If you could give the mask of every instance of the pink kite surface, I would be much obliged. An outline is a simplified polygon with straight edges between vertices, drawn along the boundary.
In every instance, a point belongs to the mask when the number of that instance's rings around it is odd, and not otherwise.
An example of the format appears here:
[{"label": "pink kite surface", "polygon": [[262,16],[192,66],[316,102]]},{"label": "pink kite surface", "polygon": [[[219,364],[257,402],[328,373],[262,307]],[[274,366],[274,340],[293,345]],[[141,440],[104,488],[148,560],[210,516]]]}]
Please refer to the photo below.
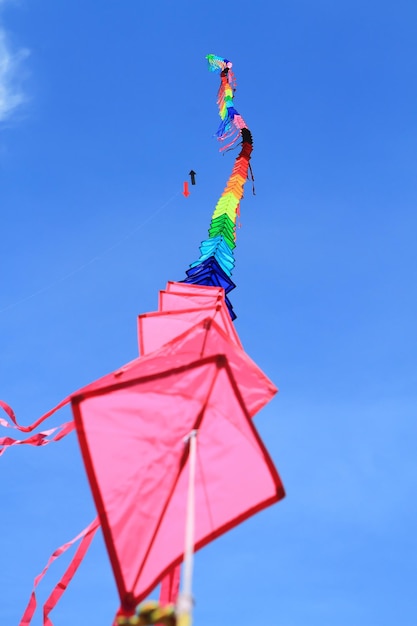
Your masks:
[{"label": "pink kite surface", "polygon": [[198,549],[256,512],[282,498],[284,491],[277,472],[250,419],[251,415],[277,392],[270,381],[210,317],[158,349],[81,390],[72,399],[76,429],[123,607],[129,609],[142,600],[173,566],[182,561],[188,479],[188,446],[186,439],[192,429],[197,429],[196,510],[195,545]]},{"label": "pink kite surface", "polygon": [[138,337],[140,354],[146,354],[158,348],[204,319],[211,318],[224,330],[231,342],[241,347],[241,343],[233,325],[224,300],[224,292],[217,294],[215,298],[205,295],[199,295],[197,303],[192,290],[196,291],[195,286],[191,284],[188,288],[190,293],[186,296],[183,292],[165,291],[160,291],[159,299],[160,311],[147,313],[138,316]]}]

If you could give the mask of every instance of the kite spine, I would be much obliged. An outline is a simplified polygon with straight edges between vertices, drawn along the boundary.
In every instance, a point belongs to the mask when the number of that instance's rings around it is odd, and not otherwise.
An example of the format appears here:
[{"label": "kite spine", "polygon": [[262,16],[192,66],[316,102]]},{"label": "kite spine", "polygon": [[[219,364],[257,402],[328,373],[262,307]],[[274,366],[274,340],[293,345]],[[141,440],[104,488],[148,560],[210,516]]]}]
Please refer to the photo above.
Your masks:
[{"label": "kite spine", "polygon": [[[224,144],[219,150],[224,151],[234,146],[241,138],[241,149],[235,161],[232,172],[213,212],[207,239],[203,240],[200,246],[200,256],[198,260],[191,264],[184,282],[205,285],[222,286],[227,293],[236,286],[230,278],[235,264],[233,251],[236,245],[236,224],[240,209],[240,203],[243,196],[245,183],[248,178],[253,142],[251,133],[242,117],[234,107],[234,94],[236,87],[236,81],[232,69],[232,62],[211,54],[207,56],[210,71],[220,72],[220,84],[217,100],[221,121],[215,136]],[[227,302],[232,319],[236,318],[229,300]]]}]

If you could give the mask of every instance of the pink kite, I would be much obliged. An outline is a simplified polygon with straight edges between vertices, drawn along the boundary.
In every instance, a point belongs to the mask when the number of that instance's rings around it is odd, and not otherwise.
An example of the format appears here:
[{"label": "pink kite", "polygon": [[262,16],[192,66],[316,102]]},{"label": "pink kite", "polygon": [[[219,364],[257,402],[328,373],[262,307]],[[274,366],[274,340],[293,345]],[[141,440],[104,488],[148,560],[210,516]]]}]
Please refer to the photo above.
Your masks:
[{"label": "pink kite", "polygon": [[[195,481],[196,499],[195,549],[199,549],[246,518],[283,497],[283,488],[274,466],[251,421],[251,416],[277,391],[272,384],[215,321],[217,312],[215,304],[211,314],[152,352],[82,389],[71,399],[79,441],[114,572],[123,608],[127,610],[136,607],[171,568],[182,561],[188,481],[188,435],[197,430],[198,458]],[[189,296],[216,289],[186,285]],[[181,315],[177,309],[172,326],[175,332]],[[169,314],[164,327],[170,329]],[[221,297],[219,311],[224,304]]]}]

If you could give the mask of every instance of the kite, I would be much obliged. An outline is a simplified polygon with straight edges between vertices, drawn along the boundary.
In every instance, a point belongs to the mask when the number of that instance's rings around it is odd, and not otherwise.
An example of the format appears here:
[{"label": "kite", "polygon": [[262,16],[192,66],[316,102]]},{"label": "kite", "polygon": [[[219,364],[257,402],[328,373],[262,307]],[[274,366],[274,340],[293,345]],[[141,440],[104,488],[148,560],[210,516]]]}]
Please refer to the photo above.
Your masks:
[{"label": "kite", "polygon": [[183,192],[182,192],[185,197],[188,197],[190,195],[188,183],[186,180],[183,184]]},{"label": "kite", "polygon": [[195,180],[196,172],[194,170],[190,170],[189,174],[191,179],[191,184],[194,185],[196,184],[196,178]]},{"label": "kite", "polygon": [[[221,73],[218,102],[221,121],[217,134],[224,151],[240,142],[241,147],[225,189],[214,210],[207,238],[200,245],[200,256],[188,269],[184,280],[168,284],[159,294],[158,310],[138,315],[139,357],[73,393],[29,427],[20,427],[10,406],[0,401],[10,420],[1,419],[0,424],[29,433],[64,404],[71,404],[74,420],[54,429],[35,434],[21,442],[8,437],[0,440],[0,453],[12,445],[25,444],[42,446],[60,439],[75,429],[97,512],[97,518],[73,540],[60,548],[52,555],[45,569],[37,578],[20,626],[28,626],[36,608],[35,589],[50,563],[77,540],[82,540],[72,562],[44,605],[44,626],[52,626],[49,615],[77,569],[97,529],[101,527],[120,598],[120,607],[112,623],[121,626],[142,626],[156,623],[171,626],[190,626],[192,617],[192,588],[193,554],[246,519],[284,497],[284,488],[270,456],[253,423],[252,417],[270,401],[277,391],[276,387],[245,352],[233,323],[236,315],[227,295],[235,286],[231,279],[236,241],[236,223],[245,182],[248,178],[253,141],[250,131],[234,106],[235,81],[230,60],[208,54],[209,70]],[[145,601],[149,594],[161,582],[160,602]]]}]

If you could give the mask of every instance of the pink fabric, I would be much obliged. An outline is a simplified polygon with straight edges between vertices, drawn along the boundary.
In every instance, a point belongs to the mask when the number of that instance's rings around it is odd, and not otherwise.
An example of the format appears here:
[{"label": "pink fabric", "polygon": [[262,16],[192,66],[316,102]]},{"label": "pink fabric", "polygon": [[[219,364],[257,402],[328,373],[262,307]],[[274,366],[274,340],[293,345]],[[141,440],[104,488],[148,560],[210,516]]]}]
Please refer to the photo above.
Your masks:
[{"label": "pink fabric", "polygon": [[54,626],[49,618],[49,614],[55,607],[71,581],[83,559],[94,537],[96,532],[100,525],[97,517],[83,532],[82,539],[73,558],[64,574],[53,590],[43,606],[43,626]]},{"label": "pink fabric", "polygon": [[214,307],[219,302],[223,300],[222,296],[218,295],[201,294],[195,293],[188,295],[182,292],[178,293],[173,291],[167,291],[161,290],[159,296],[159,311],[179,310],[198,307]]},{"label": "pink fabric", "polygon": [[[64,423],[59,426],[33,435],[25,440],[20,440],[10,437],[0,437],[0,456],[10,447],[16,445],[23,445],[42,446],[58,441],[74,430],[74,424],[72,421]],[[12,423],[9,422],[3,418],[0,418],[0,426],[15,429],[25,433],[31,432],[47,419],[61,408],[70,402],[70,397],[67,397],[52,409],[43,415],[31,425],[27,426],[23,426],[18,423],[14,412],[12,408],[0,399],[0,406],[6,413],[9,417]],[[50,436],[56,433],[53,437]]]},{"label": "pink fabric", "polygon": [[[73,421],[67,422],[59,426],[33,435],[24,440],[19,440],[9,437],[0,438],[0,457],[9,447],[16,445],[21,445],[44,446],[50,443],[59,441],[74,430],[75,426]],[[50,436],[54,433],[57,433],[52,437]]]},{"label": "pink fabric", "polygon": [[[183,557],[186,491],[187,448],[183,440],[193,428],[198,429],[198,457],[196,481],[196,549],[201,547],[259,510],[284,497],[283,487],[269,456],[257,434],[250,417],[274,395],[276,388],[233,340],[209,317],[149,354],[133,361],[115,372],[86,387],[72,397],[72,403],[77,432],[123,607],[129,609],[144,598],[152,589]],[[217,303],[219,290],[202,287],[197,298],[209,297]],[[179,292],[170,294],[181,299],[189,285],[180,286]],[[169,288],[162,299],[171,293]]]},{"label": "pink fabric", "polygon": [[208,318],[153,352],[132,361],[112,373],[105,376],[73,394],[73,398],[86,392],[90,393],[96,390],[101,390],[113,385],[129,383],[144,375],[149,376],[157,376],[164,372],[180,367],[184,367],[197,360],[216,354],[226,354],[238,387],[250,416],[254,416],[264,405],[268,403],[277,392],[277,388],[244,351],[236,346],[214,321]]},{"label": "pink fabric", "polygon": [[[74,430],[74,422],[65,422],[65,423],[36,434],[26,439],[16,439],[13,437],[0,437],[0,456],[11,446],[25,445],[34,446],[45,446],[50,443],[60,440]],[[7,428],[12,428],[24,433],[29,433],[31,432],[65,405],[69,403],[70,399],[69,396],[52,409],[43,415],[32,424],[28,426],[23,426],[17,422],[16,416],[12,408],[2,400],[0,400],[0,406],[10,418],[11,423],[0,417],[0,426]],[[56,433],[53,437],[50,436]]]},{"label": "pink fabric", "polygon": [[[230,341],[240,347],[243,347],[229,314],[225,301],[225,292],[223,288],[175,282],[169,281],[166,286],[166,289],[159,292],[159,311],[172,315],[175,311],[180,314],[184,313],[190,309],[195,309],[204,310],[208,313],[206,317],[211,317],[226,333]],[[176,336],[172,334],[172,339]]]},{"label": "pink fabric", "polygon": [[13,428],[26,433],[31,432],[35,429],[48,418],[64,406],[70,402],[70,395],[57,405],[39,418],[32,424],[28,426],[23,426],[18,423],[14,412],[12,408],[7,404],[4,401],[0,400],[0,406],[7,414],[13,423],[11,424],[6,420],[0,417],[0,426],[6,427]]},{"label": "pink fabric", "polygon": [[75,573],[79,566],[93,538],[96,531],[100,525],[98,518],[97,518],[72,540],[64,544],[53,553],[42,571],[34,580],[34,585],[29,602],[18,626],[29,626],[36,609],[37,604],[36,597],[36,589],[48,570],[51,564],[74,544],[80,539],[82,540],[66,572],[49,597],[44,606],[44,626],[52,626],[52,622],[49,619],[49,613],[53,609]]},{"label": "pink fabric", "polygon": [[247,126],[242,117],[238,114],[234,116],[233,120],[234,126],[240,130],[240,129],[247,128]]},{"label": "pink fabric", "polygon": [[184,309],[198,307],[213,307],[219,302],[224,301],[225,294],[223,289],[219,287],[209,287],[182,283],[168,282],[165,290],[159,291],[159,301],[158,310],[162,311]]},{"label": "pink fabric", "polygon": [[208,318],[215,320],[219,326],[236,344],[241,345],[235,337],[235,332],[230,331],[231,320],[224,303],[211,308],[207,307],[202,307],[190,309],[174,310],[150,313],[138,316],[138,326],[139,350],[141,355],[147,354],[154,351],[191,328],[201,321]]},{"label": "pink fabric", "polygon": [[[12,408],[7,404],[4,401],[0,400],[0,406],[6,413],[15,425],[17,423],[16,419],[15,414]],[[8,427],[10,427],[10,424],[5,420],[1,418],[0,419],[0,425]]]},{"label": "pink fabric", "polygon": [[212,298],[220,294],[224,299],[225,293],[224,288],[220,287],[209,286],[173,281],[168,281],[166,287],[166,292],[174,292],[178,294],[181,293],[189,296],[200,295],[205,295]]}]

